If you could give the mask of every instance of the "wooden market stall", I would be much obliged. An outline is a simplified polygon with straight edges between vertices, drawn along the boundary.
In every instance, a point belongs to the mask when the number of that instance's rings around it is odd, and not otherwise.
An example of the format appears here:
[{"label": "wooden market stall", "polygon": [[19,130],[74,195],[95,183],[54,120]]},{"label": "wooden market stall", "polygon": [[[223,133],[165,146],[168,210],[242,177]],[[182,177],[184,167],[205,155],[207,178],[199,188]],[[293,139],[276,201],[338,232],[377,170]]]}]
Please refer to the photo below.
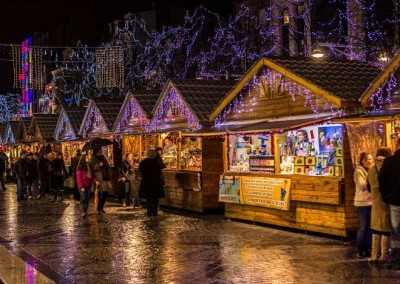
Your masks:
[{"label": "wooden market stall", "polygon": [[223,169],[223,163],[221,159],[222,151],[221,136],[215,135],[204,138],[189,134],[201,128],[211,126],[210,116],[213,110],[219,105],[221,101],[234,87],[237,81],[227,80],[195,80],[171,79],[166,84],[158,100],[154,110],[152,122],[162,141],[159,145],[163,147],[163,159],[168,168],[164,171],[166,183],[166,199],[159,204],[200,212],[205,212],[222,209],[222,204],[218,202],[218,178]]},{"label": "wooden market stall", "polygon": [[[131,128],[120,128],[120,131],[133,134],[125,136],[124,148],[133,153],[139,153],[135,158],[137,164],[143,158],[148,148],[163,147],[162,158],[167,167],[164,171],[166,198],[159,201],[161,205],[176,208],[200,212],[204,212],[221,209],[222,204],[218,202],[218,178],[223,169],[223,164],[221,159],[222,151],[221,138],[215,136],[204,139],[189,134],[199,128],[211,125],[209,118],[211,112],[234,86],[236,82],[225,80],[218,81],[202,80],[191,80],[171,79],[166,84],[161,94],[145,95],[133,94],[129,101],[130,109],[137,109],[136,114],[132,116],[132,111],[123,111],[120,115],[125,117],[125,125]],[[152,119],[148,119],[150,111]],[[142,101],[147,97],[148,101]]]},{"label": "wooden market stall", "polygon": [[353,169],[348,135],[345,126],[332,120],[336,117],[363,110],[359,99],[375,78],[380,74],[381,70],[361,62],[328,62],[293,59],[272,59],[262,58],[254,64],[232,92],[226,96],[210,117],[220,128],[226,126],[228,134],[225,144],[224,162],[224,173],[220,180],[220,201],[225,203],[225,217],[275,225],[341,236],[346,236],[357,228],[357,221],[353,205],[354,192]]},{"label": "wooden market stall", "polygon": [[61,144],[55,143],[55,131],[57,123],[59,118],[59,114],[50,114],[34,113],[27,133],[29,140],[24,142],[24,143],[33,147],[35,152],[39,152],[42,147],[46,144],[51,145],[53,152],[61,152]]},{"label": "wooden market stall", "polygon": [[121,145],[117,141],[113,140],[113,128],[117,118],[117,115],[120,111],[124,98],[116,97],[113,98],[90,100],[81,125],[80,127],[79,134],[82,138],[88,140],[95,137],[101,137],[109,139],[114,141],[113,144],[103,148],[103,155],[107,158],[112,169],[112,176],[111,181],[113,185],[114,192],[110,192],[110,194],[119,195],[119,187],[117,182],[119,175],[119,170],[121,165],[122,159]]},{"label": "wooden market stall", "polygon": [[62,151],[64,158],[64,162],[70,173],[71,159],[77,155],[77,150],[82,148],[85,141],[82,137],[81,133],[84,119],[86,112],[86,108],[82,106],[78,107],[62,107],[60,114],[55,130],[55,140],[61,144]]}]

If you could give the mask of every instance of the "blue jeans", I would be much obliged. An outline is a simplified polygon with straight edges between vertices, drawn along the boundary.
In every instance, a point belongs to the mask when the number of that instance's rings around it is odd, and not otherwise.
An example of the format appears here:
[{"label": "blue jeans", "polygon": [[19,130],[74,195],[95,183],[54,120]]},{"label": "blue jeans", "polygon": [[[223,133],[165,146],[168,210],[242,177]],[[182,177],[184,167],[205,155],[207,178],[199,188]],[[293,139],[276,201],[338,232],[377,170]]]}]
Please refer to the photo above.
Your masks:
[{"label": "blue jeans", "polygon": [[391,230],[391,239],[390,244],[391,242],[392,256],[392,261],[399,262],[400,262],[400,206],[397,206],[389,204],[389,218]]},{"label": "blue jeans", "polygon": [[26,179],[17,178],[17,197],[20,198],[24,197],[26,194]]},{"label": "blue jeans", "polygon": [[365,251],[369,250],[371,242],[372,236],[372,232],[370,227],[371,207],[372,206],[356,206],[355,208],[358,221],[358,228],[356,240],[356,244],[359,251]]}]

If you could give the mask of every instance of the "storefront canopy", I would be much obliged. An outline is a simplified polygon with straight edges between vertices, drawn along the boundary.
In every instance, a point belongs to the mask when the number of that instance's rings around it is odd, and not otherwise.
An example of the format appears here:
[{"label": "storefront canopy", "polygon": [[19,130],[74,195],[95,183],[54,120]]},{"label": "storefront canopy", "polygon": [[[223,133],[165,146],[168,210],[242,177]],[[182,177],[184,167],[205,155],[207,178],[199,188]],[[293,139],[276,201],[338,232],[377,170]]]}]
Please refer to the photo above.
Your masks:
[{"label": "storefront canopy", "polygon": [[261,120],[257,122],[251,121],[247,122],[243,122],[235,124],[223,124],[216,126],[209,127],[205,127],[200,130],[182,133],[183,136],[220,136],[228,134],[262,133],[269,133],[282,132],[303,127],[322,123],[331,121],[336,116],[332,115],[325,115],[321,116],[318,116],[298,118],[291,118],[271,120]]}]

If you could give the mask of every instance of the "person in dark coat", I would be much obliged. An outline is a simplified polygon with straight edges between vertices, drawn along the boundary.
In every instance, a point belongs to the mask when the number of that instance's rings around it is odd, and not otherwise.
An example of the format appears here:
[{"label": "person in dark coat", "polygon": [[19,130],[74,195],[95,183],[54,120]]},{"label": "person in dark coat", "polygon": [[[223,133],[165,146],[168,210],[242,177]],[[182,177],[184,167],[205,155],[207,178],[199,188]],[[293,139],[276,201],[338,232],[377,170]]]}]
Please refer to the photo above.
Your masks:
[{"label": "person in dark coat", "polygon": [[397,140],[396,150],[393,156],[385,158],[378,176],[379,186],[379,190],[383,201],[388,205],[389,217],[389,223],[391,231],[390,248],[391,246],[391,262],[385,267],[391,269],[400,270],[400,139]]},{"label": "person in dark coat", "polygon": [[147,149],[147,158],[141,161],[139,165],[139,172],[142,177],[141,183],[139,191],[139,197],[146,199],[147,211],[147,216],[157,216],[158,210],[158,205],[159,199],[165,197],[163,181],[162,172],[163,168],[158,159],[156,159],[156,151],[153,149]]},{"label": "person in dark coat", "polygon": [[36,198],[40,199],[41,196],[40,196],[38,188],[38,167],[37,162],[38,161],[34,160],[34,156],[32,152],[30,152],[27,156],[27,176],[26,181],[27,191],[29,199]]},{"label": "person in dark coat", "polygon": [[99,193],[99,201],[97,207],[97,211],[100,216],[104,212],[104,206],[108,196],[108,192],[112,190],[111,177],[111,168],[108,161],[102,152],[102,148],[93,148],[93,154],[90,160],[90,165],[93,170],[93,177],[97,186]]},{"label": "person in dark coat", "polygon": [[[77,149],[76,154],[76,156],[72,157],[71,162],[71,172],[73,176],[73,179],[76,181],[77,173],[77,167],[80,160],[82,156],[81,154],[81,150],[79,149]],[[74,199],[76,200],[80,200],[80,190],[78,187],[77,183],[75,182],[74,189]]]},{"label": "person in dark coat", "polygon": [[[53,173],[53,179],[54,201],[56,201],[58,197],[59,193],[63,188],[65,178],[66,180],[67,174],[65,164],[63,159],[63,155],[62,153],[58,153],[55,159],[54,159],[52,163]],[[64,200],[63,199],[61,195],[59,196],[60,200]]]},{"label": "person in dark coat", "polygon": [[48,158],[48,153],[42,153],[37,162],[38,166],[38,173],[40,184],[40,190],[39,195],[44,198],[45,194],[49,193],[49,180],[51,176],[50,172],[52,167],[52,163],[51,162]]},{"label": "person in dark coat", "polygon": [[6,190],[8,189],[5,187],[5,175],[7,166],[8,158],[1,148],[0,149],[0,183],[4,192]]},{"label": "person in dark coat", "polygon": [[27,167],[27,163],[26,158],[27,152],[23,151],[22,151],[20,156],[15,163],[13,168],[13,172],[16,178],[17,184],[17,201],[26,199],[26,187]]}]

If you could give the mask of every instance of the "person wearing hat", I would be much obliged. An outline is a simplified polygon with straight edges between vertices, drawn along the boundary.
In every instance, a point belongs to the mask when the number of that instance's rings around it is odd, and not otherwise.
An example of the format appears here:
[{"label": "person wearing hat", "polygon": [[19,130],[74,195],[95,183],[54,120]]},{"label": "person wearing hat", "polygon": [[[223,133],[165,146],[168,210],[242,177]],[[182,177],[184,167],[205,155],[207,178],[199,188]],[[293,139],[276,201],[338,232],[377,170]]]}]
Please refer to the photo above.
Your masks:
[{"label": "person wearing hat", "polygon": [[162,172],[163,167],[160,163],[156,158],[156,151],[153,149],[148,149],[146,158],[140,162],[138,170],[142,177],[139,192],[139,197],[145,199],[146,199],[147,213],[148,216],[157,216],[158,212],[158,205],[159,199],[165,197],[163,181]]}]

